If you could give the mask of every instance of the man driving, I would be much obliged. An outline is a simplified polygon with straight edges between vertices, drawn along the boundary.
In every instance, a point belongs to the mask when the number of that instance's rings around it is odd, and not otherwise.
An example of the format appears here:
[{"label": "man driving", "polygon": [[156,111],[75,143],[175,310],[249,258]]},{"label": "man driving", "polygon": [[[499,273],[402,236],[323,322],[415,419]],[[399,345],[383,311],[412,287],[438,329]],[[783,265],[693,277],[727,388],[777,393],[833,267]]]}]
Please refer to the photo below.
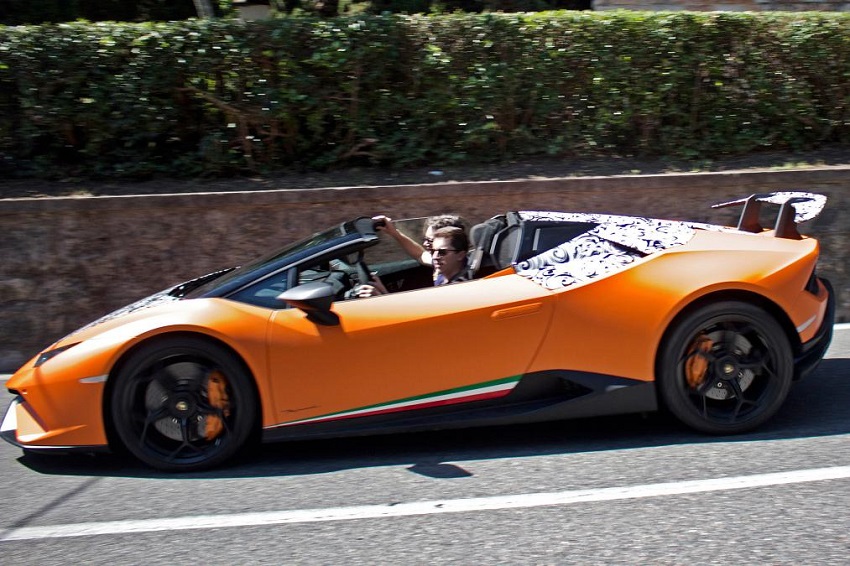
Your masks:
[{"label": "man driving", "polygon": [[[436,229],[433,234],[433,242],[431,250],[431,260],[434,270],[434,287],[468,280],[467,254],[469,246],[468,236],[463,228],[450,226]],[[377,276],[373,276],[370,283],[357,286],[351,296],[359,298],[370,297],[389,293]]]},{"label": "man driving", "polygon": [[456,227],[445,227],[434,230],[434,235],[431,253],[435,276],[434,285],[438,286],[468,280],[467,254],[469,247],[469,242],[467,234],[463,229]]}]

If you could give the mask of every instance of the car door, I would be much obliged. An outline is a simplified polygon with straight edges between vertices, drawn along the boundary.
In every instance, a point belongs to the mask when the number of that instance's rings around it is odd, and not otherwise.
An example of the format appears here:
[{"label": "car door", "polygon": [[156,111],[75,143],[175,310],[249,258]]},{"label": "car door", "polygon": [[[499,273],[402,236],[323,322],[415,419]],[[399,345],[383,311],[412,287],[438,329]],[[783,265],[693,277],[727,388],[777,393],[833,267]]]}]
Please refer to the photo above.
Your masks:
[{"label": "car door", "polygon": [[272,318],[268,340],[270,370],[277,424],[319,421],[404,410],[442,403],[454,403],[507,394],[528,366],[549,327],[552,311],[552,292],[514,274],[480,280],[356,300],[338,301],[332,307],[341,320],[338,326],[324,326],[308,321],[303,312],[295,308],[278,311]]}]

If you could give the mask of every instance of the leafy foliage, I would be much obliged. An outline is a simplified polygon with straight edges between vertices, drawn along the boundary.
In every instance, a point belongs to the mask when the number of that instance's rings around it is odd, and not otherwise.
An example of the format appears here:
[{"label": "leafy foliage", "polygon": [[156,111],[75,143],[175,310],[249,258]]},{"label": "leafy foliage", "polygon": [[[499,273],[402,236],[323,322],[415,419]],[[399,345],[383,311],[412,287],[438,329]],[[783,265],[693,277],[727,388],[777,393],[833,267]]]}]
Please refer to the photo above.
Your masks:
[{"label": "leafy foliage", "polygon": [[313,169],[367,164],[394,165],[507,160],[538,155],[664,155],[704,159],[765,149],[804,149],[827,143],[850,143],[850,13],[594,13],[569,11],[528,14],[456,14],[441,16],[366,16],[326,19],[304,17],[252,22],[233,20],[192,20],[164,23],[78,23],[0,28],[0,174],[27,176],[82,176],[219,175],[290,168]]}]

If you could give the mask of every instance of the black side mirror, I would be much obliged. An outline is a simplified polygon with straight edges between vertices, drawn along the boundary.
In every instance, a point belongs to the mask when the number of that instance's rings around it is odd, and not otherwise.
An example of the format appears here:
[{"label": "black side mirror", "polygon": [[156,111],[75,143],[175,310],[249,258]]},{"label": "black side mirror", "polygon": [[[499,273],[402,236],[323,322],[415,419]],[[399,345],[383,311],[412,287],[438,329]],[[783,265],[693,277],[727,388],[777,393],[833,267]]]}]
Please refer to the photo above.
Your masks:
[{"label": "black side mirror", "polygon": [[305,312],[309,321],[322,325],[331,326],[339,325],[339,316],[330,309],[334,299],[335,292],[332,286],[323,282],[310,282],[293,288],[279,295],[278,299]]}]

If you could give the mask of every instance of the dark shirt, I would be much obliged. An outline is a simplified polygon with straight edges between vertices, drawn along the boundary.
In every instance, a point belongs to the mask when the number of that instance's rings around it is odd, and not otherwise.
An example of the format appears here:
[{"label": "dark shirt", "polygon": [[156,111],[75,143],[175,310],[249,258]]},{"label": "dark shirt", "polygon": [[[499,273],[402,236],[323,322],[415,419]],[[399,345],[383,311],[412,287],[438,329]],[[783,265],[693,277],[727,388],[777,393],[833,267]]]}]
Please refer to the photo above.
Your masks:
[{"label": "dark shirt", "polygon": [[448,279],[441,273],[437,275],[434,281],[434,286],[438,286],[448,284],[465,281],[469,280],[468,273],[468,266],[464,265],[452,278]]}]

